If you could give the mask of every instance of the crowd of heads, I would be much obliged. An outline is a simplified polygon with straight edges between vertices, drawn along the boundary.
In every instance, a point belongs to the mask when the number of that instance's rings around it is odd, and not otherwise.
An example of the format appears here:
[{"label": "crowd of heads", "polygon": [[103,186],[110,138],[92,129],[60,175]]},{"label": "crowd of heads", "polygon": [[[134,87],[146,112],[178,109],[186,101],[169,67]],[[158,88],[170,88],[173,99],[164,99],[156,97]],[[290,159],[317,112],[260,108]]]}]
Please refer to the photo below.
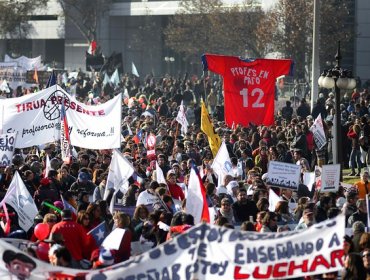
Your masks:
[{"label": "crowd of heads", "polygon": [[[200,79],[187,75],[183,78],[164,77],[159,79],[149,76],[141,81],[135,77],[124,75],[119,86],[103,85],[101,77],[97,73],[90,79],[81,74],[61,87],[81,101],[90,104],[99,104],[122,92],[122,137],[121,152],[133,165],[135,172],[129,179],[125,191],[114,192],[106,188],[112,151],[76,148],[71,164],[63,164],[59,143],[50,143],[42,147],[37,146],[16,150],[10,166],[0,166],[0,187],[2,194],[6,193],[15,171],[20,173],[39,210],[34,226],[27,232],[22,231],[17,220],[17,215],[11,216],[11,229],[7,233],[2,227],[1,236],[28,239],[39,244],[48,243],[46,255],[38,246],[33,253],[37,257],[54,265],[79,268],[99,268],[126,260],[131,256],[131,243],[138,241],[146,244],[148,250],[185,231],[194,225],[194,218],[187,213],[186,205],[187,191],[191,168],[196,167],[205,186],[208,205],[213,209],[211,220],[216,225],[245,231],[270,232],[301,230],[342,213],[346,216],[346,226],[353,228],[354,236],[344,238],[344,244],[351,243],[346,254],[346,275],[361,275],[352,267],[358,267],[361,260],[363,271],[370,270],[368,259],[370,244],[362,241],[370,237],[362,230],[360,239],[355,237],[367,223],[366,203],[368,183],[369,145],[369,95],[367,90],[346,93],[341,102],[345,165],[351,162],[352,175],[359,175],[358,182],[350,188],[341,186],[336,193],[321,193],[315,185],[310,189],[303,183],[303,173],[314,171],[315,165],[333,164],[333,154],[332,135],[334,99],[331,93],[321,95],[311,112],[304,98],[296,109],[289,100],[277,114],[275,124],[269,127],[252,123],[247,127],[227,127],[224,121],[222,90],[222,81],[211,77]],[[212,168],[214,158],[206,136],[201,130],[201,97],[206,103],[216,132],[225,143],[231,160],[231,173],[220,180]],[[302,174],[300,184],[295,188],[277,188],[271,185],[268,179],[268,167],[271,160],[300,165]],[[103,222],[108,229],[121,228],[126,229],[118,250],[106,250],[97,246],[86,234]],[[322,118],[327,142],[325,146],[317,148],[311,129],[319,113]],[[175,120],[181,103],[185,106],[189,126],[186,133],[181,133],[181,126]],[[49,236],[41,241],[35,234],[35,229],[40,222],[49,225]],[[147,140],[150,135],[156,135],[155,153],[150,153]],[[270,205],[269,194],[271,190],[281,199],[276,205]],[[159,182],[156,161],[164,174],[165,183]],[[43,174],[47,157],[51,158],[49,174]],[[67,209],[65,201],[72,206],[76,214]],[[63,231],[66,225],[74,230]],[[112,212],[111,204],[116,207]]]}]

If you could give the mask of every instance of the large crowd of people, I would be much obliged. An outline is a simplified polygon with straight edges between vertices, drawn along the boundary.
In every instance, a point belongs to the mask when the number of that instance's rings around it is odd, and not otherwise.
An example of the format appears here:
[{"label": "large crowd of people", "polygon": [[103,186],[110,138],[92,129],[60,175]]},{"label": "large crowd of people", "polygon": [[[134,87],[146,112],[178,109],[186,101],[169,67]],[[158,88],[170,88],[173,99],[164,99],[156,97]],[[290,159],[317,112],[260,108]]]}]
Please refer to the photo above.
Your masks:
[{"label": "large crowd of people", "polygon": [[[138,241],[147,244],[148,249],[153,248],[194,225],[194,218],[186,212],[187,187],[192,166],[196,165],[206,189],[207,205],[214,209],[211,219],[213,223],[221,227],[234,228],[244,231],[271,232],[306,229],[314,224],[336,216],[341,213],[345,214],[347,227],[353,229],[353,235],[343,237],[345,258],[342,279],[365,279],[370,276],[370,234],[365,231],[368,219],[366,201],[370,187],[369,181],[370,95],[367,89],[356,89],[352,92],[345,93],[340,105],[343,136],[343,167],[352,169],[349,175],[359,179],[351,188],[340,187],[336,193],[322,193],[314,186],[311,191],[302,181],[297,191],[269,186],[267,178],[268,165],[271,160],[300,165],[302,173],[314,170],[315,165],[321,166],[333,162],[333,150],[340,147],[332,147],[332,132],[335,103],[333,93],[321,93],[312,111],[303,97],[298,107],[294,109],[290,100],[277,113],[274,125],[268,127],[251,123],[249,127],[236,126],[231,128],[225,125],[222,92],[222,81],[213,77],[198,78],[194,76],[156,78],[149,75],[141,80],[135,76],[123,75],[119,85],[103,84],[102,78],[98,74],[88,77],[81,73],[75,78],[71,78],[65,84],[59,76],[57,81],[68,93],[86,104],[98,104],[107,101],[120,92],[124,93],[122,103],[122,138],[121,153],[134,165],[135,171],[130,178],[127,192],[104,198],[112,151],[83,149],[77,148],[71,164],[63,164],[59,143],[49,143],[44,146],[15,150],[11,166],[0,166],[0,194],[3,198],[17,169],[39,210],[32,228],[26,233],[19,227],[16,213],[11,216],[11,229],[6,231],[7,221],[3,218],[0,229],[0,237],[28,239],[34,243],[28,250],[30,254],[53,265],[87,269],[104,267],[127,260],[134,253],[131,244]],[[207,137],[201,130],[201,98],[205,101],[216,132],[225,143],[231,160],[233,175],[226,175],[220,183],[212,168],[213,155],[209,146]],[[104,221],[109,230],[115,228],[125,228],[118,250],[106,250],[98,246],[92,236],[86,234]],[[323,148],[318,149],[310,128],[320,113],[323,120],[327,143]],[[189,126],[186,134],[181,134],[181,126],[175,121],[180,104],[184,105]],[[146,135],[156,135],[155,154],[147,154]],[[34,232],[38,224],[48,224],[48,236],[40,239]],[[271,211],[268,197],[270,187],[281,199]],[[156,174],[156,160],[164,174],[167,184],[157,182]],[[334,273],[311,279],[336,279],[338,274]],[[50,170],[44,175],[46,155],[50,158]],[[33,94],[19,87],[14,95]],[[109,211],[110,199],[114,200],[116,212]],[[75,212],[65,208],[63,200],[73,206]]]}]

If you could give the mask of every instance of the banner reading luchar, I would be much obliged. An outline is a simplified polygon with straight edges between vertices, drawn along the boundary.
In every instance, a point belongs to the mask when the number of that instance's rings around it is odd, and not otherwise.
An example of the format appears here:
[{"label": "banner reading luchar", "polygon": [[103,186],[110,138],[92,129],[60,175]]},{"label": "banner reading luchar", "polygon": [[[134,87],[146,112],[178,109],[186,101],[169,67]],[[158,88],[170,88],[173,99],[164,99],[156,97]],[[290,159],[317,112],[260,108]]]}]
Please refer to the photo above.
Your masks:
[{"label": "banner reading luchar", "polygon": [[[53,266],[30,257],[33,262],[32,269],[28,270],[32,279],[47,279],[59,277],[72,277],[78,275],[83,279],[122,279],[126,280],[145,279],[180,279],[184,280],[197,279],[288,279],[342,270],[343,260],[342,240],[345,233],[344,216],[339,216],[332,220],[328,220],[313,226],[306,230],[276,233],[266,233],[244,232],[229,229],[207,224],[199,224],[191,228],[183,234],[176,237],[172,240],[141,255],[132,258],[125,262],[99,270],[75,270]],[[22,254],[18,249],[0,240],[0,268],[1,279],[7,279],[8,272],[4,260],[5,253]]]},{"label": "banner reading luchar", "polygon": [[60,139],[61,116],[61,106],[62,100],[65,100],[65,108],[70,132],[71,144],[80,147],[94,149],[111,149],[120,147],[121,97],[119,94],[114,98],[103,104],[95,106],[89,106],[77,101],[67,93],[60,86],[53,86],[37,93],[15,98],[0,100],[1,114],[3,118],[1,126],[3,133],[10,133],[17,132],[16,148],[21,148],[44,144],[50,142],[56,141]]}]

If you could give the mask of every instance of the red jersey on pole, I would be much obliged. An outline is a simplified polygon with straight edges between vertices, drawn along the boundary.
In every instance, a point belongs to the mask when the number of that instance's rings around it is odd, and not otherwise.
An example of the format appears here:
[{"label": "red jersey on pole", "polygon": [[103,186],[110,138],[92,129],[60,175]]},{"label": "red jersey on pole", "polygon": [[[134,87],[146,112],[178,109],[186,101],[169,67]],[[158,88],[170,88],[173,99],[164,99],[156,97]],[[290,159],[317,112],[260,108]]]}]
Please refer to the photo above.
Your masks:
[{"label": "red jersey on pole", "polygon": [[202,56],[204,72],[209,70],[223,76],[224,82],[224,93],[225,121],[228,126],[237,125],[247,126],[251,123],[258,125],[272,125],[274,122],[274,102],[276,78],[282,75],[287,75],[292,73],[293,62],[289,59],[266,59],[244,60],[239,57],[208,54]]}]

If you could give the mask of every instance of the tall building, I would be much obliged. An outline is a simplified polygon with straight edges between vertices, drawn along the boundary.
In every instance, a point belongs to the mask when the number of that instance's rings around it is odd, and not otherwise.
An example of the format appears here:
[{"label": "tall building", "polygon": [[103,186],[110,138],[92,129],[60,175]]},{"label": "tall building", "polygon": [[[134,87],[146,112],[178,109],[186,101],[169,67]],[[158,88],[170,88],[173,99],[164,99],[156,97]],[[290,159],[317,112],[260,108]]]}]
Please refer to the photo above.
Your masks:
[{"label": "tall building", "polygon": [[[97,32],[98,43],[101,47],[103,54],[107,56],[114,52],[122,54],[125,72],[131,72],[132,62],[136,65],[137,69],[142,76],[149,73],[153,73],[157,76],[168,73],[175,75],[186,72],[199,74],[201,70],[201,60],[190,61],[168,49],[164,43],[163,28],[167,25],[169,18],[175,15],[181,1],[163,0],[114,0],[109,10],[100,20],[99,30]],[[25,55],[31,57],[42,55],[43,60],[52,66],[72,70],[80,68],[85,70],[85,53],[88,48],[87,42],[73,24],[62,16],[62,11],[56,0],[50,0],[48,6],[31,17],[32,29],[28,39],[16,40],[0,39],[0,58],[7,54],[12,55],[11,50],[17,48],[19,53],[13,53],[13,55]],[[360,77],[363,83],[370,79],[370,0],[347,0],[351,12],[345,23],[353,26],[354,34],[354,41],[343,47],[343,67],[353,70],[354,74]],[[260,0],[260,5],[271,4],[278,0]],[[235,3],[242,0],[224,0],[225,4]]]}]

